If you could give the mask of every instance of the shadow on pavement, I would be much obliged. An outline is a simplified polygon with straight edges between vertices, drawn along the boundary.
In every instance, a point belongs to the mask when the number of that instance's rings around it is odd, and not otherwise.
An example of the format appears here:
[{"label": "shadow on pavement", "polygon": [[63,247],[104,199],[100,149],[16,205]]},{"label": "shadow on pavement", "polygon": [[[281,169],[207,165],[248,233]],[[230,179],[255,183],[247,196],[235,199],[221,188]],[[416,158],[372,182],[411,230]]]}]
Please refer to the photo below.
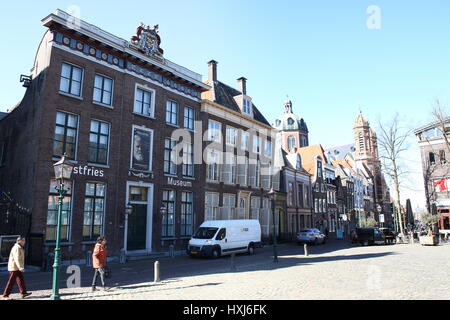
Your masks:
[{"label": "shadow on pavement", "polygon": [[[273,263],[272,246],[267,246],[256,251],[255,255],[242,254],[236,256],[235,263],[236,270],[232,270],[230,255],[216,259],[192,259],[186,256],[179,256],[172,258],[151,259],[143,261],[134,261],[123,264],[116,263],[110,265],[112,272],[112,278],[107,280],[107,286],[114,288],[113,292],[104,292],[105,295],[123,294],[123,292],[115,293],[116,290],[130,289],[138,291],[143,290],[167,290],[162,288],[154,289],[170,282],[182,281],[182,279],[195,276],[272,270],[286,268],[294,266],[345,260],[375,259],[395,254],[389,251],[391,246],[383,246],[386,251],[375,253],[361,253],[359,246],[351,246],[346,240],[335,240],[322,245],[308,247],[310,257],[303,256],[303,245],[289,243],[278,246],[279,263]],[[25,278],[30,291],[51,290],[52,284],[52,272],[40,272],[26,274]],[[93,268],[81,266],[81,287],[86,289],[84,293],[89,293],[92,282]],[[62,290],[61,295],[66,297],[79,294],[75,291],[67,294],[67,280],[70,275],[66,273],[66,267],[61,267],[60,286]],[[160,261],[162,282],[149,284],[154,279],[153,264],[156,260]],[[215,285],[220,283],[206,283],[194,285],[198,287]],[[3,279],[0,283],[4,287],[7,279]],[[43,296],[33,296],[29,298],[48,297],[49,295]],[[348,250],[343,254],[337,254],[342,250]],[[358,252],[352,254],[353,249]]]}]

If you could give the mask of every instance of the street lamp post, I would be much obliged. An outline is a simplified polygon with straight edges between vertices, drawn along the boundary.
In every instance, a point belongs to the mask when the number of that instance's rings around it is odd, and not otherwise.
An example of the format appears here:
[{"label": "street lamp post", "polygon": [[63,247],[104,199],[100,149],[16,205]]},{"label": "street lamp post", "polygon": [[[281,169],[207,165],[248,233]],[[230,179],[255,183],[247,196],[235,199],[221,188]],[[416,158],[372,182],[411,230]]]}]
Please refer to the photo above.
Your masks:
[{"label": "street lamp post", "polygon": [[127,247],[128,231],[128,227],[129,215],[131,215],[133,211],[133,206],[128,202],[125,207],[125,228],[124,232],[123,249],[126,255]]},{"label": "street lamp post", "polygon": [[58,206],[57,221],[56,240],[54,252],[53,277],[53,287],[52,285],[53,292],[51,298],[53,300],[60,300],[59,291],[59,276],[60,254],[60,241],[61,223],[62,213],[63,199],[69,188],[66,189],[64,185],[66,183],[70,183],[72,174],[73,166],[66,158],[66,154],[64,154],[62,158],[58,162],[54,164],[54,171],[57,184],[55,188],[58,193]]},{"label": "street lamp post", "polygon": [[[382,208],[380,204],[378,204],[377,207],[378,214],[379,216],[379,220],[381,220],[380,217],[382,210]],[[384,225],[384,215],[383,217],[383,222],[380,221],[382,228]]]},{"label": "street lamp post", "polygon": [[273,250],[274,262],[278,262],[277,245],[276,231],[275,222],[275,192],[272,187],[268,194],[270,196],[272,204],[273,232]]}]

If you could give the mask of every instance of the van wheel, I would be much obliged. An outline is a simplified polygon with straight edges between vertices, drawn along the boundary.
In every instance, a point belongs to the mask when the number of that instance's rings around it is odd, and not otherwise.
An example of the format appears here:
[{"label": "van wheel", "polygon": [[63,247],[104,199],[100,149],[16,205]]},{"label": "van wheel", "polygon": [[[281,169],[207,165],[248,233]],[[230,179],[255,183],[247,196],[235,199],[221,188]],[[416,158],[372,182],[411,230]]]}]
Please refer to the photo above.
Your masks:
[{"label": "van wheel", "polygon": [[220,249],[216,248],[214,248],[212,252],[212,257],[215,259],[220,257]]},{"label": "van wheel", "polygon": [[253,255],[255,252],[255,248],[253,243],[250,243],[248,247],[248,253],[249,255]]}]

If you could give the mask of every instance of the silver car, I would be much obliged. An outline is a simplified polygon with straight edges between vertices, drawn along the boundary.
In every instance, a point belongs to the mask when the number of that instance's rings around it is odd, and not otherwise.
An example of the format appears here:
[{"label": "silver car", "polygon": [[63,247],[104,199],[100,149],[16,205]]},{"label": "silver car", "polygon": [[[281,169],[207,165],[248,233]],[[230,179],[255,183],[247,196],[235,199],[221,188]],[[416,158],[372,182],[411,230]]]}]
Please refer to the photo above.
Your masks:
[{"label": "silver car", "polygon": [[297,233],[296,239],[298,244],[304,243],[315,244],[315,245],[320,244],[324,244],[326,241],[326,236],[319,230],[314,228],[310,228],[308,229],[304,229]]}]

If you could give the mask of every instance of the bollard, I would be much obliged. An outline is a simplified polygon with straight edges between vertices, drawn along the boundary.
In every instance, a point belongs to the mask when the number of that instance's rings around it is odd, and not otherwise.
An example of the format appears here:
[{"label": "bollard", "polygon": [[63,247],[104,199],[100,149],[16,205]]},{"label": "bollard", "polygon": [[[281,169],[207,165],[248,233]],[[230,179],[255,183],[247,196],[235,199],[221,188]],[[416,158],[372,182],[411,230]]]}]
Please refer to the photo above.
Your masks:
[{"label": "bollard", "polygon": [[173,258],[175,257],[174,246],[172,243],[169,247],[169,256]]},{"label": "bollard", "polygon": [[47,255],[47,259],[46,263],[45,270],[48,272],[52,271],[52,267],[54,260],[54,256],[53,252],[49,252]]},{"label": "bollard", "polygon": [[232,271],[236,271],[237,269],[236,270],[235,259],[235,253],[232,253],[231,256],[231,265],[230,270]]},{"label": "bollard", "polygon": [[304,247],[304,256],[308,256],[309,255],[308,250],[308,246],[305,242]]},{"label": "bollard", "polygon": [[120,251],[119,263],[123,264],[126,263],[126,253],[124,248],[123,247]]},{"label": "bollard", "polygon": [[92,251],[88,250],[86,253],[86,266],[90,267],[91,265],[92,267]]},{"label": "bollard", "polygon": [[160,282],[160,265],[159,261],[156,261],[154,264],[154,280],[155,284],[156,282]]}]

